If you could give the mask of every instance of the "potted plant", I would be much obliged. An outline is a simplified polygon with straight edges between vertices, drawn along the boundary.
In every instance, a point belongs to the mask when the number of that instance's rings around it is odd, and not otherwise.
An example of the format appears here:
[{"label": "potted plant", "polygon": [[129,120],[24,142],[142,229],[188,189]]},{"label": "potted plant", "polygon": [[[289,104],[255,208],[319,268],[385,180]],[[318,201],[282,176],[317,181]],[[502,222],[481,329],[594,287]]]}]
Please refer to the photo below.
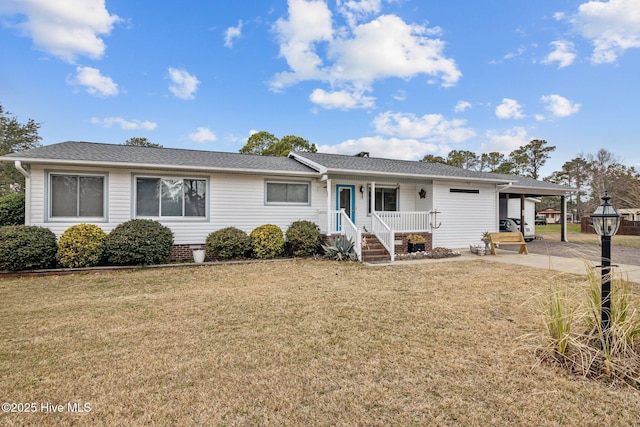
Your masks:
[{"label": "potted plant", "polygon": [[486,231],[484,232],[483,232],[481,240],[485,243],[485,252],[490,252],[490,244],[491,240],[490,236],[490,232]]},{"label": "potted plant", "polygon": [[412,252],[425,251],[426,240],[424,236],[416,234],[411,234],[407,236],[408,248],[408,252]]}]

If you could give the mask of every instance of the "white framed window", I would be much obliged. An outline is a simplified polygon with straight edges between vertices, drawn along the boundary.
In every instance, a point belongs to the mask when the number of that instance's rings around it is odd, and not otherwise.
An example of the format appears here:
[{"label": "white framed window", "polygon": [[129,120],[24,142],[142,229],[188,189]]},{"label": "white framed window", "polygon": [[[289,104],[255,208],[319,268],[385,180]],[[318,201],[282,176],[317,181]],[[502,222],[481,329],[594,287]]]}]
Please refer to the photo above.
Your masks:
[{"label": "white framed window", "polygon": [[310,184],[307,182],[270,181],[269,181],[265,181],[265,204],[281,204],[304,205],[310,205]]},{"label": "white framed window", "polygon": [[[399,205],[398,201],[399,199],[399,191],[397,187],[391,187],[375,186],[375,210],[382,212],[391,212],[398,211]],[[371,212],[371,186],[368,187],[367,210],[369,215]]]},{"label": "white framed window", "polygon": [[206,218],[207,206],[207,180],[203,178],[188,178],[145,176],[134,176],[134,209],[136,217],[184,218]]},{"label": "white framed window", "polygon": [[84,218],[98,220],[104,220],[106,216],[106,174],[65,173],[51,172],[48,175],[48,218],[53,220],[71,218]]}]

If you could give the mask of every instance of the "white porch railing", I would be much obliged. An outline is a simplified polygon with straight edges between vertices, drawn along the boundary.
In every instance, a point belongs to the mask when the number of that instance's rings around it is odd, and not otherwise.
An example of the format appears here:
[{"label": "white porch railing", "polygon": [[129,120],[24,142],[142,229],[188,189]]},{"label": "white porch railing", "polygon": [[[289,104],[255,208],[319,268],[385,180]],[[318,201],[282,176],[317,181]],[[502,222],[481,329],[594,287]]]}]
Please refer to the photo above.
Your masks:
[{"label": "white porch railing", "polygon": [[395,258],[395,234],[394,230],[385,223],[378,214],[378,212],[372,212],[371,216],[372,226],[372,231],[385,248],[386,248],[390,255],[390,260],[393,262]]},{"label": "white porch railing", "polygon": [[354,251],[357,255],[358,261],[362,261],[362,239],[361,232],[355,225],[350,218],[346,213],[344,209],[341,209],[339,213],[339,224],[341,232],[349,239],[354,243]]},{"label": "white porch railing", "polygon": [[343,234],[354,243],[354,250],[360,262],[362,259],[362,233],[351,220],[350,218],[342,208],[341,210],[329,211],[318,211],[320,229],[328,235],[336,233]]},{"label": "white porch railing", "polygon": [[[433,211],[419,212],[404,211],[386,212],[375,211],[371,216],[371,230],[389,253],[392,261],[395,259],[395,233],[426,232],[432,232],[432,219]],[[362,233],[345,213],[344,209],[339,211],[318,211],[320,229],[328,234],[337,233],[344,234],[354,242],[354,248],[360,260],[362,256],[362,243],[361,239]]]},{"label": "white porch railing", "polygon": [[399,211],[395,212],[376,212],[380,219],[389,226],[389,228],[397,232],[431,232],[430,217],[431,212],[420,212]]}]

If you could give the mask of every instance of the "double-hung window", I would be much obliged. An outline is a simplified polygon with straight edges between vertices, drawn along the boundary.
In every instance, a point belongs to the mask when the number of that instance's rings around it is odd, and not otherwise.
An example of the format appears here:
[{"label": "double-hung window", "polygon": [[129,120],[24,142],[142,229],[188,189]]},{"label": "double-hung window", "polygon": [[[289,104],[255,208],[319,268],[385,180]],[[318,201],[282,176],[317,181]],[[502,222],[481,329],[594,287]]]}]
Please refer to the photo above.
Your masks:
[{"label": "double-hung window", "polygon": [[293,182],[271,181],[265,181],[266,193],[265,200],[266,204],[286,204],[307,205],[310,203],[309,194],[310,183],[305,182]]},{"label": "double-hung window", "polygon": [[[381,212],[398,211],[398,189],[395,187],[381,187],[375,186],[375,210]],[[368,199],[367,208],[369,215],[371,212],[371,186],[368,189]]]},{"label": "double-hung window", "polygon": [[49,173],[49,219],[74,218],[88,218],[101,220],[105,218],[105,198],[106,174],[79,174],[57,173]]},{"label": "double-hung window", "polygon": [[135,176],[135,213],[137,217],[196,218],[206,218],[206,210],[207,180],[200,178],[183,178]]}]

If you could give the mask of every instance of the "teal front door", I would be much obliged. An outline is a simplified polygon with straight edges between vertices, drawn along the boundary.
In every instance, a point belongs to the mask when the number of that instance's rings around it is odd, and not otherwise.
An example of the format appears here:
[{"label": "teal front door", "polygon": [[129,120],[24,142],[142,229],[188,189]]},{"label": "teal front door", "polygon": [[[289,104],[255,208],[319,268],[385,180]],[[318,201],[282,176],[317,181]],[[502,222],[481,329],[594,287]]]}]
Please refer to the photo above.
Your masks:
[{"label": "teal front door", "polygon": [[[354,207],[355,201],[354,196],[355,190],[355,186],[351,185],[336,185],[336,191],[337,197],[336,206],[337,210],[344,210],[347,216],[355,223],[355,211]],[[336,222],[338,231],[342,231],[339,214]]]}]

